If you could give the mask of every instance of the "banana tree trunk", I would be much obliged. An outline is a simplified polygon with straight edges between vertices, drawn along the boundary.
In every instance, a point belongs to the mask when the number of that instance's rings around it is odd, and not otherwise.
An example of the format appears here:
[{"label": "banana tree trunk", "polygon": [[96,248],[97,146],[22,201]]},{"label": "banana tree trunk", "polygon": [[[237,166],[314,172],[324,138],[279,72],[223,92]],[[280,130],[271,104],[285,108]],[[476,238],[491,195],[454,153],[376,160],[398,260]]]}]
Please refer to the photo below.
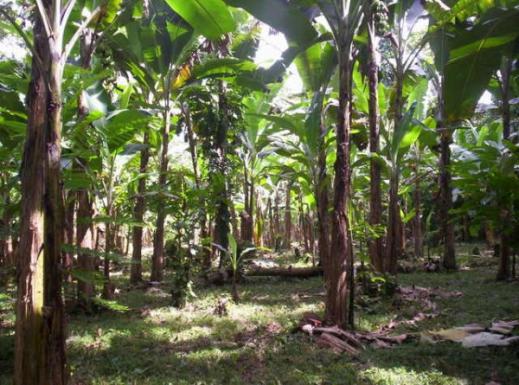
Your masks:
[{"label": "banana tree trunk", "polygon": [[401,239],[399,225],[400,227],[400,212],[398,199],[399,172],[396,165],[393,165],[390,181],[389,204],[389,208],[388,229],[386,241],[386,255],[385,262],[386,262],[384,271],[395,275],[397,271],[397,259],[401,252],[400,245]]},{"label": "banana tree trunk", "polygon": [[290,249],[291,245],[291,234],[292,230],[291,215],[291,183],[287,181],[287,186],[285,200],[285,218],[284,222],[285,228],[285,245],[284,245],[286,249]]},{"label": "banana tree trunk", "polygon": [[143,228],[141,224],[144,219],[145,205],[146,177],[144,176],[147,172],[150,153],[149,152],[149,130],[146,126],[145,130],[143,142],[144,147],[141,151],[139,173],[140,171],[141,176],[138,182],[137,190],[134,207],[133,216],[134,221],[140,224],[132,226],[132,262],[130,276],[130,283],[135,284],[142,281],[142,248]]},{"label": "banana tree trunk", "polygon": [[415,187],[413,193],[413,203],[415,211],[415,215],[413,219],[413,235],[414,257],[419,258],[423,257],[423,237],[422,233],[421,210],[421,191],[419,174],[418,170],[419,160],[419,149],[416,149],[416,160],[414,165],[414,169]]},{"label": "banana tree trunk", "polygon": [[[328,210],[329,206],[328,191],[328,182],[326,162],[326,156],[325,137],[326,129],[322,121],[320,127],[319,151],[318,156],[318,174],[315,194],[317,199],[316,199],[318,219],[318,248],[319,262],[320,266],[324,266],[329,263],[330,241],[330,216]],[[329,268],[324,268],[324,271],[329,271]]]},{"label": "banana tree trunk", "polygon": [[[114,244],[114,231],[113,224],[109,222],[106,222],[105,235],[105,248],[103,268],[104,282],[102,296],[105,299],[109,300],[113,299],[114,292],[114,288],[111,282],[110,275],[110,254],[112,253]],[[108,216],[111,220],[113,217],[113,210],[110,208],[108,211]]]},{"label": "banana tree trunk", "polygon": [[[20,241],[18,259],[18,292],[15,345],[15,373],[14,380],[16,385],[29,385],[33,384],[48,385],[60,385],[66,383],[65,357],[65,336],[62,291],[62,275],[60,270],[61,256],[61,239],[62,231],[60,177],[61,135],[61,113],[62,109],[61,94],[62,65],[61,60],[61,43],[59,35],[50,40],[46,35],[41,17],[37,15],[34,27],[34,48],[41,60],[40,64],[33,56],[31,79],[28,94],[28,126],[23,158],[22,179],[22,205]],[[49,14],[53,2],[47,0],[43,2],[44,11]]]},{"label": "banana tree trunk", "polygon": [[[95,250],[94,237],[94,226],[92,220],[94,212],[89,192],[83,189],[77,192],[78,209],[77,213],[76,240],[78,248],[78,267],[81,271],[88,272],[94,272],[96,258],[89,250]],[[88,313],[92,313],[92,300],[95,294],[95,286],[93,282],[88,280],[78,280],[78,303],[81,308]]]},{"label": "banana tree trunk", "polygon": [[162,147],[160,159],[160,172],[158,184],[159,192],[159,196],[157,212],[156,227],[153,242],[152,269],[151,270],[151,281],[161,282],[163,278],[164,258],[164,228],[166,216],[165,209],[165,198],[161,195],[166,188],[168,165],[169,134],[171,122],[171,111],[169,103],[169,93],[168,91],[167,105],[164,112],[164,123],[162,129]]},{"label": "banana tree trunk", "polygon": [[[219,244],[225,251],[229,248],[228,239],[230,220],[230,214],[228,204],[228,194],[226,173],[227,169],[227,135],[229,127],[228,114],[228,109],[224,86],[220,83],[218,104],[219,108],[219,120],[215,140],[215,156],[216,172],[218,173],[217,190],[215,193],[216,203],[215,234],[215,243]],[[219,249],[219,267],[223,266],[226,253]]]},{"label": "banana tree trunk", "polygon": [[[201,190],[202,184],[198,168],[198,158],[196,142],[193,130],[193,127],[190,110],[187,104],[182,104],[182,112],[185,118],[188,137],[188,141],[193,171],[195,179],[195,185],[197,190]],[[202,262],[205,269],[211,269],[211,252],[209,247],[205,244],[206,240],[209,236],[209,232],[207,226],[207,218],[205,201],[203,201],[200,215],[200,236],[202,240],[203,249],[202,250]]]},{"label": "banana tree trunk", "polygon": [[[77,256],[78,268],[88,274],[95,271],[95,258],[89,250],[95,249],[94,238],[94,231],[93,220],[94,212],[92,200],[93,193],[87,189],[80,189],[76,195],[77,204],[76,235],[76,244],[78,248]],[[82,309],[88,313],[92,313],[92,300],[95,294],[95,285],[91,279],[83,279],[78,281],[77,295],[78,299],[78,304]],[[90,69],[95,45],[94,35],[91,30],[87,29],[83,33],[80,42],[80,59],[81,67],[85,69]],[[78,117],[83,120],[88,114],[88,108],[84,93],[80,93],[78,100]],[[88,166],[88,161],[85,159],[79,159],[79,164],[75,164],[79,171],[84,171]]]},{"label": "banana tree trunk", "polygon": [[[63,227],[64,243],[68,245],[73,245],[74,243],[75,226],[76,196],[74,192],[71,191],[66,194],[64,205],[64,225]],[[70,250],[63,253],[63,259],[64,281],[68,283],[72,283],[72,277],[71,272],[73,265],[74,253]]]},{"label": "banana tree trunk", "polygon": [[[444,248],[442,264],[445,269],[452,270],[456,269],[454,229],[449,212],[452,206],[452,196],[450,166],[450,145],[452,141],[452,134],[450,130],[444,126],[444,101],[442,97],[442,92],[439,92],[439,118],[437,123],[440,139],[439,180],[440,190],[439,211],[441,228]],[[442,89],[444,81],[442,76],[440,80]]]},{"label": "banana tree trunk", "polygon": [[339,109],[337,125],[337,156],[335,164],[334,194],[332,220],[332,228],[331,249],[333,253],[330,257],[329,271],[325,272],[327,291],[325,306],[325,319],[330,323],[343,327],[347,327],[349,322],[349,293],[351,289],[350,264],[352,255],[349,241],[350,231],[347,213],[350,196],[350,107],[351,100],[352,64],[351,52],[348,47],[352,47],[343,37],[339,39],[344,46],[339,49]]},{"label": "banana tree trunk", "polygon": [[[368,74],[369,96],[369,124],[370,136],[369,147],[371,156],[370,165],[370,202],[369,225],[375,227],[381,225],[382,212],[381,181],[381,165],[379,160],[373,157],[379,153],[379,138],[380,132],[379,128],[378,89],[378,40],[376,36],[374,14],[370,11],[368,23]],[[376,271],[383,272],[383,259],[382,236],[369,240],[368,246],[371,263]]]},{"label": "banana tree trunk", "polygon": [[[511,222],[511,213],[514,211],[510,204],[509,207],[501,209],[500,215],[502,219],[501,232],[501,236],[500,259],[497,276],[497,280],[507,280],[511,278],[510,254],[509,235],[509,227]],[[510,79],[512,68],[512,59],[504,57],[502,62],[501,71],[501,85],[502,107],[503,139],[508,141],[511,132],[510,119],[510,104],[509,100],[510,96],[509,88]]]}]

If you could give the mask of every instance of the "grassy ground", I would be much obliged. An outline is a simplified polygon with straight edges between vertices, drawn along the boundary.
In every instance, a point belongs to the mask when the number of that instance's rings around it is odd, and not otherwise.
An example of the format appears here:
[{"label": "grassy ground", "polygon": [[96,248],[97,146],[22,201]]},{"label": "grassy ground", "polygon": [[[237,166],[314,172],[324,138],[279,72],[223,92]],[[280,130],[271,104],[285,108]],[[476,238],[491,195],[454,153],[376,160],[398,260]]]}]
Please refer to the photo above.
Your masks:
[{"label": "grassy ground", "polygon": [[[127,311],[102,313],[92,317],[73,315],[69,321],[68,355],[73,384],[293,384],[410,385],[485,384],[493,379],[505,385],[519,385],[519,347],[466,349],[457,344],[446,342],[431,345],[413,341],[391,349],[381,350],[368,349],[355,359],[318,348],[309,336],[291,332],[304,312],[322,312],[322,282],[320,278],[305,280],[282,281],[274,279],[256,279],[240,286],[242,301],[238,304],[228,303],[228,315],[220,317],[213,313],[219,298],[228,297],[229,287],[199,290],[184,310],[171,308],[169,294],[159,289],[127,291],[123,285],[117,302],[129,307]],[[463,291],[464,297],[437,300],[442,315],[401,331],[414,332],[462,325],[472,322],[488,323],[495,319],[519,319],[519,282],[495,283],[493,270],[484,266],[453,273],[416,273],[400,275],[399,283]],[[9,295],[0,295],[0,384],[10,383],[13,350],[12,303]],[[417,310],[412,307],[394,303],[389,299],[372,304],[357,313],[356,321],[361,329],[372,330],[398,315],[410,316]]]}]

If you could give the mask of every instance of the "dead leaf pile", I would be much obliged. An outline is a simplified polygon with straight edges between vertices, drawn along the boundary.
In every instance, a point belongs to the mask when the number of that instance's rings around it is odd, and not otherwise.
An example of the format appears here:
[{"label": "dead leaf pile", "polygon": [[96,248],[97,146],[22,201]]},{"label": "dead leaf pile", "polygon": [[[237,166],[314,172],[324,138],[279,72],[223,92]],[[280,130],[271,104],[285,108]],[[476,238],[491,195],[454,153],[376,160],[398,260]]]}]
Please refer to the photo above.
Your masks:
[{"label": "dead leaf pile", "polygon": [[436,311],[437,306],[434,300],[438,298],[442,299],[459,297],[463,296],[463,293],[459,291],[449,291],[438,288],[426,288],[412,285],[412,287],[400,286],[396,289],[397,299],[398,300],[406,302],[416,302],[422,305],[426,309]]},{"label": "dead leaf pile", "polygon": [[327,327],[323,325],[322,319],[317,315],[313,313],[306,313],[301,320],[297,329],[309,335],[317,337],[316,342],[318,346],[328,348],[337,353],[346,353],[352,356],[356,356],[367,346],[378,348],[388,348],[392,346],[401,344],[408,338],[407,334],[392,336],[386,335],[391,329],[377,331],[372,333],[366,332],[362,332],[346,331],[336,326]]},{"label": "dead leaf pile", "polygon": [[519,319],[512,321],[495,321],[488,328],[478,324],[470,324],[460,327],[422,333],[420,337],[422,342],[435,343],[442,341],[449,341],[459,343],[464,347],[469,348],[491,346],[508,346],[514,343],[519,343],[519,336],[510,336],[515,327],[519,326]]}]

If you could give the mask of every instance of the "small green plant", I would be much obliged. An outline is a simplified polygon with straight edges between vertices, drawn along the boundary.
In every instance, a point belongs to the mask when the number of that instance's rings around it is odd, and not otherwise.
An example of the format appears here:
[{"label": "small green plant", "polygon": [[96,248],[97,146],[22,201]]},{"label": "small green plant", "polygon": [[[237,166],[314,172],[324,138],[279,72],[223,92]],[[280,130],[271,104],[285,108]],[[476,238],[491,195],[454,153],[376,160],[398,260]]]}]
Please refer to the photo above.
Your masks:
[{"label": "small green plant", "polygon": [[251,252],[257,249],[254,247],[248,247],[242,250],[239,249],[237,242],[233,235],[229,233],[228,238],[228,249],[224,249],[221,245],[215,244],[214,245],[225,253],[229,258],[230,265],[232,273],[232,282],[231,293],[232,297],[235,302],[239,301],[239,294],[237,288],[237,279],[240,266],[245,255],[249,254]]}]

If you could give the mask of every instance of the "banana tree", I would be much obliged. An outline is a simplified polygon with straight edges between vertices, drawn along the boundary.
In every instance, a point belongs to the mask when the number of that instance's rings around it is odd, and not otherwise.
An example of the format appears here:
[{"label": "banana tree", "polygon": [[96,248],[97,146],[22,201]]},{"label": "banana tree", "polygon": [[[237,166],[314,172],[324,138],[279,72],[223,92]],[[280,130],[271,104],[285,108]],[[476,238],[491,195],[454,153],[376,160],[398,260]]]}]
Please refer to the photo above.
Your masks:
[{"label": "banana tree", "polygon": [[[63,97],[62,92],[63,70],[82,33],[91,23],[102,21],[104,16],[117,12],[117,4],[111,1],[95,4],[93,9],[83,2],[54,0],[37,0],[34,8],[35,18],[32,41],[28,34],[9,10],[2,6],[0,12],[12,25],[32,53],[32,70],[27,103],[29,114],[28,118],[26,144],[22,174],[22,211],[20,247],[20,255],[24,257],[20,264],[17,316],[15,384],[45,383],[62,384],[66,382],[63,312],[61,293],[62,279],[59,267],[61,256],[61,211],[60,166]],[[43,313],[49,327],[44,327]]]},{"label": "banana tree", "polygon": [[242,228],[242,240],[252,242],[254,235],[254,209],[255,205],[254,198],[256,194],[255,190],[259,179],[265,168],[265,158],[270,152],[269,128],[268,121],[265,117],[271,108],[271,103],[280,87],[276,85],[271,87],[269,93],[259,92],[254,92],[243,100],[244,110],[243,114],[244,118],[244,129],[238,133],[238,137],[243,147],[238,150],[238,155],[243,164],[244,176],[244,225]]},{"label": "banana tree", "polygon": [[438,107],[437,130],[440,137],[440,199],[439,212],[444,243],[443,266],[448,269],[456,268],[454,244],[454,230],[449,214],[452,203],[451,174],[449,170],[450,158],[450,145],[452,141],[452,133],[461,120],[471,115],[481,95],[489,83],[491,76],[501,65],[500,54],[516,41],[519,35],[515,23],[519,10],[514,2],[503,7],[497,7],[491,2],[474,6],[474,2],[461,2],[447,1],[445,5],[446,9],[439,10],[435,2],[427,2],[426,6],[433,23],[428,32],[430,44],[435,56],[435,64],[437,69]]},{"label": "banana tree", "polygon": [[[519,147],[515,144],[502,138],[503,129],[497,124],[498,129],[490,130],[488,126],[468,128],[464,136],[458,135],[457,143],[453,147],[453,170],[456,176],[453,183],[463,199],[461,207],[456,209],[454,213],[470,216],[470,229],[476,234],[481,226],[491,224],[501,237],[500,253],[510,254],[512,247],[518,247],[513,235],[517,230],[519,224],[516,217],[510,213],[516,208],[519,203],[518,190],[519,192],[519,180],[517,172],[517,164],[519,164]],[[513,275],[509,260],[501,260],[498,279],[507,280]],[[467,140],[468,135],[471,139]]]},{"label": "banana tree", "polygon": [[335,167],[331,249],[336,251],[325,272],[327,283],[327,290],[325,316],[326,320],[341,327],[353,326],[353,303],[349,303],[350,295],[353,291],[353,250],[348,219],[347,209],[350,200],[351,180],[350,147],[351,128],[350,123],[350,116],[352,96],[353,48],[354,38],[358,31],[365,15],[364,10],[368,3],[364,0],[346,2],[337,0],[323,0],[316,2],[331,28],[337,52],[339,67],[339,110],[337,118],[337,155]]}]

